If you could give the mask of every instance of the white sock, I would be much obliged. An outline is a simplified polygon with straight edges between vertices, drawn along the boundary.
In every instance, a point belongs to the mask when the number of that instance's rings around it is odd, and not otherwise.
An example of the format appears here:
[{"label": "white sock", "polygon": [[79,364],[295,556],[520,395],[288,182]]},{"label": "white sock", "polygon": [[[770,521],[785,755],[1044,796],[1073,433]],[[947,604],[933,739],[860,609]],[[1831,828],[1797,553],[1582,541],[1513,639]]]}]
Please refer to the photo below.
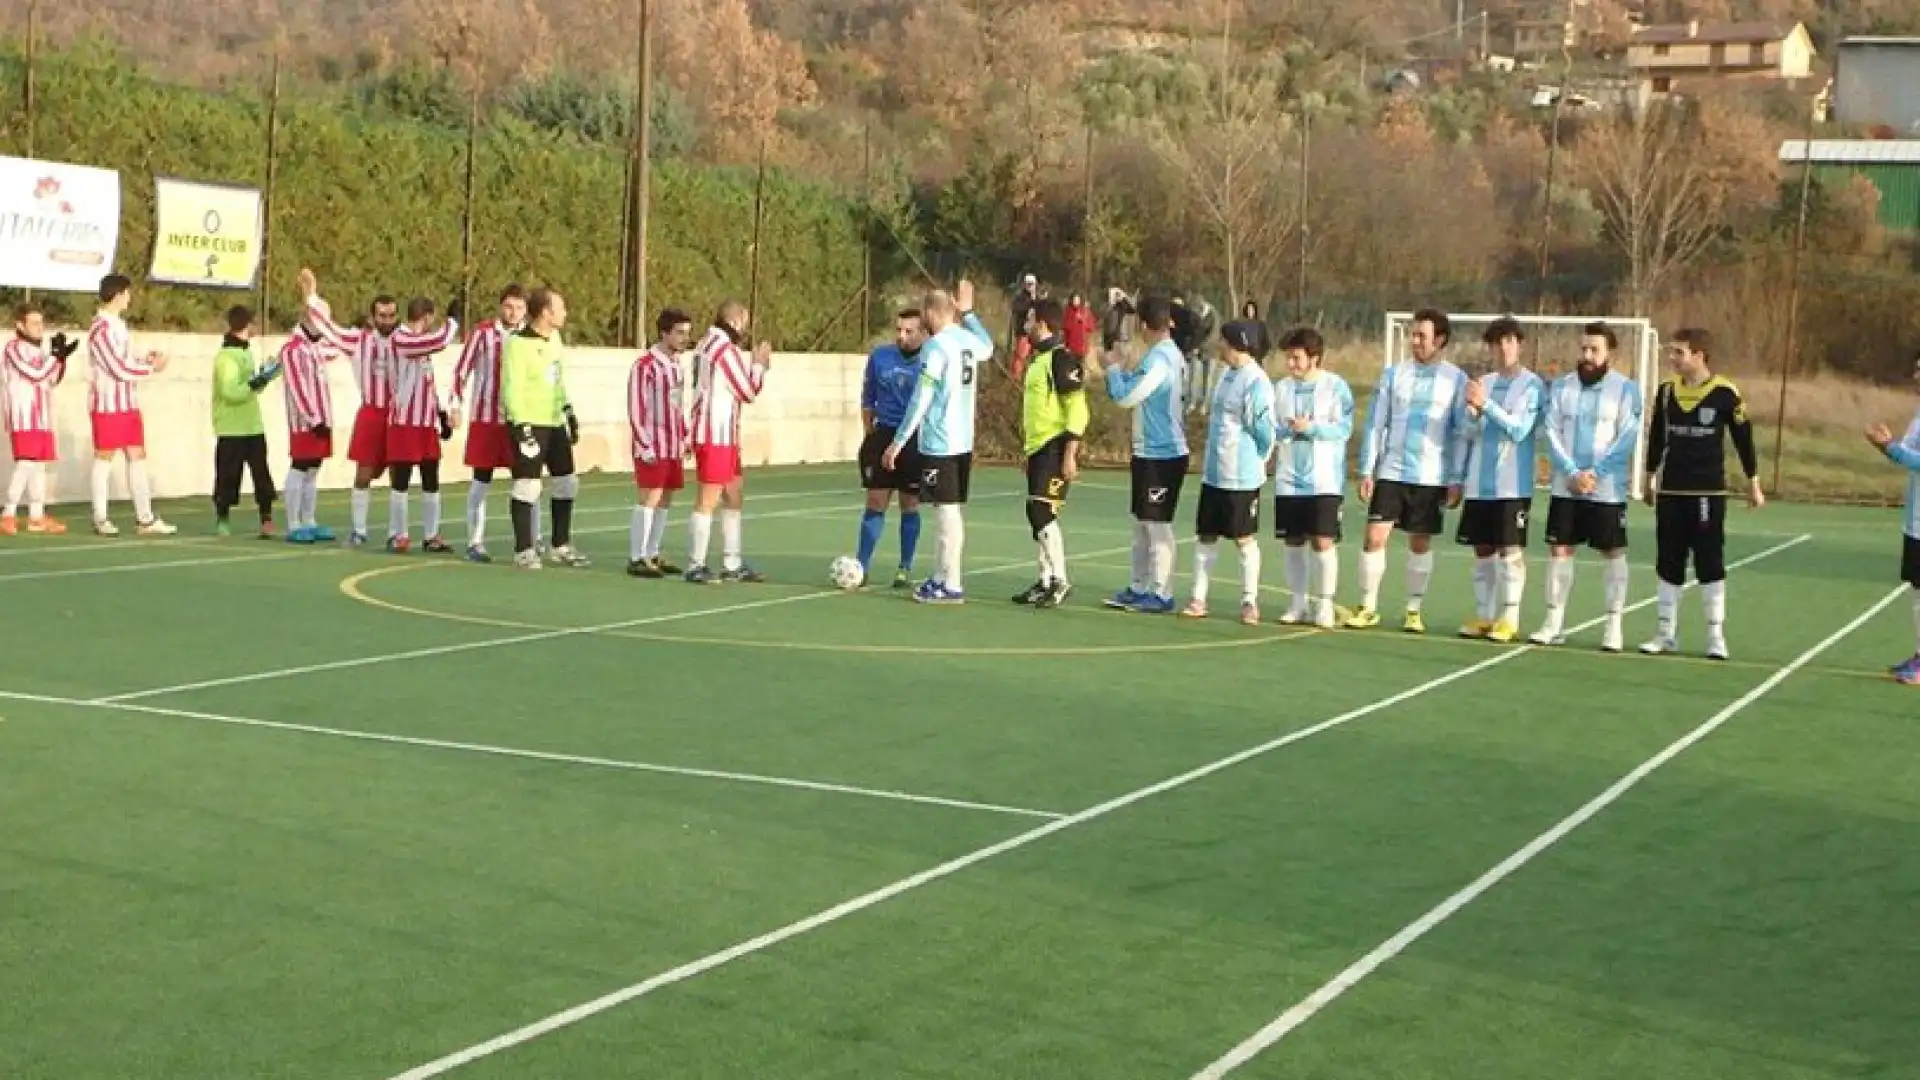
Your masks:
[{"label": "white sock", "polygon": [[372,493],[369,488],[355,487],[351,494],[351,529],[354,534],[364,536],[367,532]]},{"label": "white sock", "polygon": [[438,491],[422,493],[423,516],[423,532],[426,537],[432,538],[440,536],[442,521],[442,494]]},{"label": "white sock", "polygon": [[467,545],[471,547],[481,547],[484,543],[487,514],[487,498],[491,482],[476,479],[471,482],[466,507]]},{"label": "white sock", "polygon": [[1605,560],[1603,575],[1603,592],[1607,616],[1611,619],[1617,619],[1621,615],[1626,603],[1629,585],[1629,564],[1623,556]]},{"label": "white sock", "polygon": [[1136,519],[1133,523],[1132,534],[1131,565],[1132,578],[1130,588],[1136,595],[1151,591],[1152,540],[1149,525]]},{"label": "white sock", "polygon": [[936,517],[940,524],[940,533],[938,547],[942,583],[955,592],[963,591],[963,561],[965,529],[962,505],[949,504],[937,507]]},{"label": "white sock", "polygon": [[28,487],[29,512],[30,518],[40,518],[45,516],[48,484],[46,462],[31,462]]},{"label": "white sock", "polygon": [[1513,627],[1518,627],[1527,579],[1527,569],[1524,553],[1518,549],[1507,552],[1498,558],[1496,566],[1501,606],[1499,619]]},{"label": "white sock", "polygon": [[1418,612],[1422,610],[1425,596],[1431,578],[1434,562],[1434,554],[1430,550],[1422,553],[1409,553],[1406,565],[1406,609],[1411,612]]},{"label": "white sock", "polygon": [[1499,564],[1493,556],[1476,558],[1472,579],[1477,617],[1483,621],[1492,621],[1497,601],[1496,586]]},{"label": "white sock", "polygon": [[667,529],[670,510],[666,505],[654,510],[649,533],[646,540],[645,558],[660,558],[664,537]]},{"label": "white sock", "polygon": [[1316,616],[1331,609],[1337,589],[1339,575],[1339,556],[1337,551],[1331,547],[1325,550],[1315,550],[1310,557],[1314,572],[1311,588],[1314,603],[1312,613]]},{"label": "white sock", "polygon": [[1042,532],[1041,543],[1045,553],[1045,560],[1051,571],[1051,578],[1062,585],[1070,584],[1064,547],[1064,535],[1058,520],[1050,523]]},{"label": "white sock", "polygon": [[284,484],[285,528],[290,532],[302,527],[300,516],[303,507],[305,474],[298,470],[289,469]]},{"label": "white sock", "polygon": [[128,482],[137,522],[143,524],[150,523],[156,520],[152,504],[152,494],[145,459],[130,459],[127,468]]},{"label": "white sock", "polygon": [[1155,597],[1165,599],[1173,595],[1173,575],[1177,552],[1177,543],[1171,523],[1149,523],[1147,527],[1150,541],[1150,565],[1148,587]]},{"label": "white sock", "polygon": [[1288,612],[1297,615],[1307,613],[1309,606],[1309,552],[1304,545],[1290,545],[1285,548],[1283,566],[1284,584],[1290,595]]},{"label": "white sock", "polygon": [[1262,551],[1257,538],[1251,538],[1238,545],[1241,563],[1242,605],[1257,605],[1259,597],[1262,562]]},{"label": "white sock", "polygon": [[409,493],[398,490],[391,490],[389,497],[389,536],[394,537],[407,535],[409,530]]},{"label": "white sock", "polygon": [[93,463],[90,477],[93,520],[97,522],[108,521],[110,483],[111,479],[112,463],[111,459],[104,460],[96,458]]},{"label": "white sock", "polygon": [[305,473],[306,481],[303,491],[304,497],[302,515],[304,524],[309,527],[317,526],[317,505],[319,494],[318,484],[319,470],[315,468]]},{"label": "white sock", "polygon": [[[25,495],[31,475],[37,466],[37,462],[17,462],[14,468],[10,480],[4,511],[5,516],[12,517],[16,516],[20,505]],[[1920,592],[1916,592],[1916,617],[1920,619]]]},{"label": "white sock", "polygon": [[1679,610],[1682,587],[1662,580],[1658,582],[1657,595],[1658,635],[1661,639],[1670,641],[1677,640]]},{"label": "white sock", "polygon": [[1377,611],[1380,588],[1386,572],[1386,553],[1384,549],[1369,551],[1363,549],[1360,557],[1361,605],[1364,610]]},{"label": "white sock", "polygon": [[1724,580],[1700,585],[1703,612],[1710,636],[1724,634],[1724,627],[1726,611],[1726,584]]},{"label": "white sock", "polygon": [[636,505],[631,513],[629,531],[629,553],[630,561],[638,562],[646,558],[647,543],[652,531],[654,511],[643,505]]},{"label": "white sock", "polygon": [[1556,557],[1551,560],[1545,595],[1547,610],[1547,627],[1557,630],[1564,625],[1564,614],[1573,583],[1575,566],[1574,559],[1569,556],[1564,558]]},{"label": "white sock", "polygon": [[690,515],[689,524],[690,545],[689,552],[689,567],[704,567],[708,556],[713,518],[711,514],[696,511]]},{"label": "white sock", "polygon": [[1194,603],[1203,607],[1207,604],[1210,587],[1210,576],[1217,554],[1217,542],[1197,542],[1195,548],[1194,568],[1191,595]]},{"label": "white sock", "polygon": [[722,540],[723,568],[727,570],[738,570],[743,566],[742,527],[742,512],[737,509],[722,508],[720,512]]}]

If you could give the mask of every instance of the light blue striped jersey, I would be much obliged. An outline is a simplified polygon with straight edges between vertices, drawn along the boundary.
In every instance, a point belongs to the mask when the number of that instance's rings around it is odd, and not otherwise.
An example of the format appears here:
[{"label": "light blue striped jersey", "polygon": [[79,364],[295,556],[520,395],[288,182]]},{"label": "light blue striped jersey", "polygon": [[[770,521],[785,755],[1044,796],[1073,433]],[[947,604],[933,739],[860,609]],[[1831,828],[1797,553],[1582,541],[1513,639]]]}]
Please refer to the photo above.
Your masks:
[{"label": "light blue striped jersey", "polygon": [[1258,491],[1266,480],[1266,463],[1276,441],[1273,387],[1258,364],[1248,363],[1238,368],[1228,368],[1219,378],[1210,402],[1202,483],[1218,489],[1232,491]]},{"label": "light blue striped jersey", "polygon": [[1106,376],[1108,393],[1117,405],[1132,411],[1132,456],[1140,459],[1163,460],[1184,457],[1190,454],[1183,411],[1186,363],[1177,346],[1169,339],[1155,343],[1132,372],[1116,367],[1108,369]]},{"label": "light blue striped jersey", "polygon": [[[1591,387],[1583,386],[1577,372],[1561,377],[1550,390],[1543,426],[1552,467],[1552,496],[1608,504],[1625,504],[1631,500],[1631,472],[1633,452],[1640,434],[1643,402],[1641,392],[1635,381],[1611,370]],[[1599,485],[1590,495],[1574,495],[1568,482],[1575,473],[1592,470]]]},{"label": "light blue striped jersey", "polygon": [[[1324,370],[1307,379],[1288,377],[1275,382],[1276,436],[1279,448],[1275,465],[1275,497],[1343,496],[1347,477],[1347,448],[1352,432],[1356,405],[1348,383],[1338,375]],[[1295,434],[1290,422],[1298,417],[1312,424],[1305,433]]]},{"label": "light blue striped jersey", "polygon": [[1516,367],[1512,373],[1498,373],[1486,378],[1487,399],[1478,419],[1469,412],[1461,444],[1465,459],[1461,468],[1465,500],[1498,500],[1531,498],[1534,493],[1538,434],[1547,388],[1543,379],[1532,371]]},{"label": "light blue striped jersey", "polygon": [[903,447],[915,434],[919,434],[919,448],[922,455],[944,457],[972,453],[974,444],[978,370],[993,354],[992,338],[976,317],[970,313],[962,320],[933,335],[920,352],[924,368],[903,422],[897,430],[892,444]]},{"label": "light blue striped jersey", "polygon": [[1906,432],[1897,442],[1889,444],[1886,452],[1891,459],[1908,470],[1908,478],[1905,501],[1904,534],[1908,537],[1920,540],[1920,415],[1916,415]]},{"label": "light blue striped jersey", "polygon": [[1388,369],[1373,399],[1361,451],[1360,474],[1370,478],[1424,486],[1443,486],[1460,482],[1458,468],[1461,458],[1457,445],[1466,422],[1465,403],[1466,374],[1451,362],[1441,359],[1425,364],[1406,359]]}]

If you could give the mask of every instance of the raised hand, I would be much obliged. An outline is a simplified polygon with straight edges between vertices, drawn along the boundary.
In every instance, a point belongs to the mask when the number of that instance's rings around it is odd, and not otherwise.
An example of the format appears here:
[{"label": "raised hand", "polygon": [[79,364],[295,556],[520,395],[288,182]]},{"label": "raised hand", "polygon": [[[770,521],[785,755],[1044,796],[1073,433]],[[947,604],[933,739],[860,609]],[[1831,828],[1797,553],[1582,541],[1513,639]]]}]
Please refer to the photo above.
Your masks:
[{"label": "raised hand", "polygon": [[955,301],[960,311],[964,313],[973,311],[974,307],[975,292],[974,285],[969,279],[963,279],[956,285],[955,296]]},{"label": "raised hand", "polygon": [[763,340],[756,344],[753,355],[755,363],[764,368],[770,368],[773,360],[773,348],[771,343]]},{"label": "raised hand", "polygon": [[310,299],[318,293],[318,286],[317,277],[311,269],[303,267],[298,273],[297,280],[303,300]]}]

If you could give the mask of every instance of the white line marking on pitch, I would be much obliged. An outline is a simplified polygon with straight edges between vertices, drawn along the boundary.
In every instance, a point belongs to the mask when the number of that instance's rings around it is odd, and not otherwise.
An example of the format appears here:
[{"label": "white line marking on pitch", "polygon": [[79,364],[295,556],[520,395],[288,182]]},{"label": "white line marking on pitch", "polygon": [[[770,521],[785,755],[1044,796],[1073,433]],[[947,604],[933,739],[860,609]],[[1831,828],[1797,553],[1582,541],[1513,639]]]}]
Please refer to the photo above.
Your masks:
[{"label": "white line marking on pitch", "polygon": [[[993,858],[1260,757],[1525,656],[1536,648],[1530,645],[1501,651],[1485,660],[1350,711],[1054,821],[846,901],[808,917],[422,1065],[393,1076],[390,1080],[430,1080],[473,1062],[549,1034],[642,997],[825,926]],[[1728,565],[1730,569],[1751,564],[1805,542],[1806,535]],[[1604,616],[1579,625],[1569,633],[1579,633],[1604,623]],[[1636,611],[1656,602],[1649,598],[1628,607]]]},{"label": "white line marking on pitch", "polygon": [[1209,1066],[1194,1074],[1191,1080],[1219,1080],[1279,1042],[1438,926],[1605,810],[1649,776],[1707,737],[1908,593],[1908,587],[1902,585],[1838,631],[1795,658],[1762,683],[1646,761],[1571,814],[1421,916]]},{"label": "white line marking on pitch", "polygon": [[1053,820],[1063,818],[1065,814],[1028,808],[828,782],[692,767],[686,767],[509,747],[277,721],[127,703],[113,703],[0,690],[0,698],[35,703],[128,712],[386,744],[446,750],[564,764],[743,783]]},{"label": "white line marking on pitch", "polygon": [[5,574],[0,574],[0,582],[34,580],[135,572],[160,569],[181,568],[305,558],[309,552],[283,552],[120,564],[49,571],[35,571]]},{"label": "white line marking on pitch", "polygon": [[[89,703],[103,705],[290,677],[462,653],[475,650],[553,640],[812,601],[851,595],[838,590],[824,590],[709,608],[663,614],[610,623],[560,629],[383,654],[193,682],[90,699]],[[974,574],[989,574],[1032,565],[1027,559],[968,571]],[[1132,549],[1127,547],[1087,553],[1089,557],[1115,554]]]}]

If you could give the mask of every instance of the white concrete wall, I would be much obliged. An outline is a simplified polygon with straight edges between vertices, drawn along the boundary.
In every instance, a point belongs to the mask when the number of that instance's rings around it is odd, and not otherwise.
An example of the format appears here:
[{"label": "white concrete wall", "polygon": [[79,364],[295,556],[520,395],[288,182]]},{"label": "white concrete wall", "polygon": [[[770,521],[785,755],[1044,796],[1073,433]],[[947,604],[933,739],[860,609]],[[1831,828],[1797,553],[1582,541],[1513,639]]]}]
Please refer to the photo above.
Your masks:
[{"label": "white concrete wall", "polygon": [[[749,467],[854,460],[862,434],[858,400],[865,357],[855,355],[777,354],[763,397],[746,411],[743,453]],[[167,371],[145,382],[140,390],[154,492],[162,498],[208,495],[212,484],[211,362],[221,340],[213,335],[134,334],[135,351],[160,350],[172,359]],[[584,430],[577,457],[582,472],[631,469],[630,434],[626,416],[626,381],[635,353],[626,350],[579,348],[568,351],[568,388]],[[75,356],[66,382],[56,390],[58,462],[50,487],[54,502],[86,502],[92,449],[87,407],[87,368],[83,353]],[[354,466],[344,458],[354,413],[359,403],[349,363],[344,359],[329,365],[336,422],[335,456],[322,471],[323,487],[350,486]],[[284,475],[287,439],[283,391],[277,381],[261,398],[276,479]],[[463,478],[464,430],[443,447],[446,480]],[[450,397],[452,372],[460,351],[455,347],[436,359],[441,399]],[[263,359],[277,352],[283,337],[258,339],[255,350]],[[114,499],[126,498],[124,469],[115,468]],[[0,467],[11,469],[6,445],[0,445]]]}]

